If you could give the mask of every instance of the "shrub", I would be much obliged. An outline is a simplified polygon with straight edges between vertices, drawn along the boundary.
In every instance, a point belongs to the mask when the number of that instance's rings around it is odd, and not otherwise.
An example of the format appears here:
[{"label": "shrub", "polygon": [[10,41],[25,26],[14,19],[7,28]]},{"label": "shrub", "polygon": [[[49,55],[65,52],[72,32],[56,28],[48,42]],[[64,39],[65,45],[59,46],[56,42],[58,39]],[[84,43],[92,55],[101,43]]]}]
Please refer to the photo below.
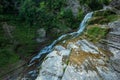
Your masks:
[{"label": "shrub", "polygon": [[31,0],[26,0],[22,3],[20,4],[22,4],[20,8],[19,13],[20,17],[26,21],[28,21],[26,22],[32,25],[36,19],[37,18],[36,13],[36,9],[35,2],[34,2]]},{"label": "shrub", "polygon": [[100,26],[96,26],[94,25],[90,27],[86,30],[86,36],[93,41],[99,41],[100,39],[105,38],[107,33],[108,33],[108,29],[106,28],[101,28]]},{"label": "shrub", "polygon": [[13,48],[15,46],[13,45],[12,44],[8,38],[3,34],[5,34],[3,29],[2,28],[1,23],[0,25],[0,60],[1,58],[0,63],[0,68],[4,68],[6,66],[10,64],[12,64],[19,60],[19,58],[17,54],[16,55]]},{"label": "shrub", "polygon": [[6,14],[12,14],[10,13],[14,14],[12,13],[18,13],[19,5],[21,0],[0,0],[0,5],[2,5],[3,9],[3,13]]}]

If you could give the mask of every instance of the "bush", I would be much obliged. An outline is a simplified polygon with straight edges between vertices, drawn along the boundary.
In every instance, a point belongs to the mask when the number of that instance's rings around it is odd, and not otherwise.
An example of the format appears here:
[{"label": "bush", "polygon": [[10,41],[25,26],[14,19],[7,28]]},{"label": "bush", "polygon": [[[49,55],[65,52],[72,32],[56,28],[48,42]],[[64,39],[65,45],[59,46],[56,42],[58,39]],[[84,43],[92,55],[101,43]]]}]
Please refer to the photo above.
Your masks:
[{"label": "bush", "polygon": [[94,12],[93,18],[90,19],[89,24],[108,24],[109,22],[114,21],[120,18],[119,17],[119,16],[112,12],[108,10],[104,10],[106,11],[98,11]]},{"label": "bush", "polygon": [[2,28],[1,24],[0,27],[0,60],[1,58],[0,63],[0,68],[4,68],[6,66],[10,64],[12,64],[19,60],[19,58],[17,54],[15,54],[14,50],[13,46],[14,48],[14,46],[10,41],[4,34],[5,34],[3,29]]},{"label": "bush", "polygon": [[86,31],[86,34],[87,38],[91,40],[96,42],[97,41],[98,41],[103,38],[105,38],[107,33],[108,33],[108,29],[106,28],[101,28],[99,24],[99,26],[92,25],[94,26],[89,27]]},{"label": "bush", "polygon": [[3,48],[5,49],[1,48],[0,53],[0,60],[1,58],[0,63],[0,68],[5,68],[5,66],[12,64],[13,64],[19,60],[18,54],[17,56],[14,52],[15,51],[13,51],[9,48],[5,48],[5,47]]},{"label": "bush", "polygon": [[3,13],[6,14],[12,14],[10,13],[14,14],[12,13],[18,13],[19,5],[21,0],[0,0],[0,5],[2,5],[3,9]]},{"label": "bush", "polygon": [[36,19],[37,18],[36,13],[36,9],[37,11],[35,4],[36,3],[31,0],[26,0],[22,3],[20,4],[22,4],[19,11],[20,18],[21,18],[26,21],[28,21],[26,22],[32,25]]},{"label": "bush", "polygon": [[60,11],[60,9],[64,7],[65,5],[66,7],[66,0],[46,0],[47,6],[49,9],[53,11],[53,10],[56,11]]},{"label": "bush", "polygon": [[82,21],[83,17],[84,18],[83,14],[84,16],[84,13],[82,9],[80,9],[78,15],[77,16],[78,20]]}]

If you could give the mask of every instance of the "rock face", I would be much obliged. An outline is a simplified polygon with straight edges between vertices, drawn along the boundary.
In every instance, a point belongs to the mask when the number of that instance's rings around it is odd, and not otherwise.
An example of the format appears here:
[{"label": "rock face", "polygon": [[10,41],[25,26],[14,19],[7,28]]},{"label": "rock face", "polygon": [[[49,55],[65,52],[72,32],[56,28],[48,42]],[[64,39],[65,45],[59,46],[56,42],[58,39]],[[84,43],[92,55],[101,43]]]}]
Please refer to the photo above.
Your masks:
[{"label": "rock face", "polygon": [[67,66],[64,62],[64,57],[68,57],[70,53],[70,50],[63,48],[65,47],[59,46],[55,46],[55,50],[51,52],[51,53],[47,55],[46,59],[43,63],[41,67],[41,70],[39,76],[41,77],[37,77],[37,79],[35,80],[60,80],[62,78],[65,67]]},{"label": "rock face", "polygon": [[72,11],[74,16],[77,16],[79,11],[80,5],[78,0],[67,0],[68,2],[68,9],[69,7]]},{"label": "rock face", "polygon": [[74,16],[78,16],[80,9],[82,10],[84,14],[86,14],[90,12],[91,12],[91,10],[88,6],[81,4],[79,0],[67,0],[68,7],[67,8],[72,10],[72,12]]},{"label": "rock face", "polygon": [[116,21],[109,23],[109,26],[111,30],[110,31],[107,37],[108,43],[107,45],[109,50],[114,54],[114,57],[111,58],[112,65],[114,70],[115,70],[117,75],[119,79],[120,80],[120,20]]},{"label": "rock face", "polygon": [[8,23],[3,23],[3,28],[5,33],[7,37],[12,38],[13,38],[12,31],[13,33],[14,27],[7,24]]},{"label": "rock face", "polygon": [[[116,21],[115,21],[108,24],[109,28],[110,26],[110,31],[107,37],[108,42],[112,44],[111,45],[114,45],[114,47],[119,48],[120,48],[120,20]],[[112,51],[113,53],[115,52],[113,51]],[[111,44],[107,44],[109,45]],[[114,55],[115,55],[115,54],[114,53]]]},{"label": "rock face", "polygon": [[109,9],[114,12],[118,14],[120,14],[120,0],[112,0],[110,4],[109,5],[108,9]]},{"label": "rock face", "polygon": [[120,10],[120,0],[112,0],[112,3],[111,1],[110,6],[116,8]]},{"label": "rock face", "polygon": [[[120,41],[120,21],[118,20],[119,21],[115,21],[108,24],[107,26],[109,26],[110,30],[105,41],[106,41],[104,48],[101,47],[96,44],[96,46],[93,42],[89,41],[83,37],[82,38],[79,36],[65,40],[62,40],[62,42],[56,44],[58,45],[55,45],[50,53],[44,58],[43,62],[40,67],[39,74],[36,79],[37,80],[120,80]],[[99,44],[101,44],[100,42]]]},{"label": "rock face", "polygon": [[[60,45],[57,45],[55,46],[53,51],[47,55],[42,64],[41,67],[39,74],[36,80],[102,80],[119,80],[117,75],[113,68],[111,67],[109,62],[111,53],[106,53],[106,51],[100,49],[92,43],[84,39],[80,39],[74,40],[74,39],[70,41],[66,41],[64,46]],[[113,66],[115,69],[119,69],[119,67]],[[119,62],[117,61],[115,62],[117,63],[113,62],[115,64],[119,64]]]},{"label": "rock face", "polygon": [[46,40],[46,32],[44,28],[41,28],[37,30],[37,37],[36,41],[38,42],[42,42]]}]

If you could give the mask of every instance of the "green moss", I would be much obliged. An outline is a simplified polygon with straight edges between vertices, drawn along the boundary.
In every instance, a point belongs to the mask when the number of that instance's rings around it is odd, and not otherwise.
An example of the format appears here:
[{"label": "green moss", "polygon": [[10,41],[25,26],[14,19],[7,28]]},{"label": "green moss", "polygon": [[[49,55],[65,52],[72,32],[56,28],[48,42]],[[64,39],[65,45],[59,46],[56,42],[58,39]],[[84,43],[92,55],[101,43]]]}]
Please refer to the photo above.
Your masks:
[{"label": "green moss", "polygon": [[111,16],[106,16],[106,17],[109,21],[110,22],[120,19],[120,15],[109,15]]},{"label": "green moss", "polygon": [[108,33],[108,29],[106,28],[102,28],[99,26],[92,26],[86,30],[85,35],[88,39],[94,42],[96,42],[103,38],[105,38],[107,33]]},{"label": "green moss", "polygon": [[99,16],[95,17],[94,15],[93,19],[92,17],[88,23],[89,25],[94,24],[108,24],[110,22],[120,19],[120,15],[116,15],[112,14],[112,15],[103,16]]},{"label": "green moss", "polygon": [[79,11],[77,17],[79,21],[83,21],[82,20],[84,17],[84,13],[82,9],[79,9]]},{"label": "green moss", "polygon": [[98,11],[94,12],[93,16],[97,16],[95,17],[100,16],[106,16],[114,14],[116,14],[109,10],[104,10],[102,11]]},{"label": "green moss", "polygon": [[94,14],[92,18],[90,19],[89,24],[89,25],[92,24],[108,24],[110,22],[120,19],[120,15],[118,15],[112,12],[112,11],[107,10],[105,11],[98,11],[94,12]]}]

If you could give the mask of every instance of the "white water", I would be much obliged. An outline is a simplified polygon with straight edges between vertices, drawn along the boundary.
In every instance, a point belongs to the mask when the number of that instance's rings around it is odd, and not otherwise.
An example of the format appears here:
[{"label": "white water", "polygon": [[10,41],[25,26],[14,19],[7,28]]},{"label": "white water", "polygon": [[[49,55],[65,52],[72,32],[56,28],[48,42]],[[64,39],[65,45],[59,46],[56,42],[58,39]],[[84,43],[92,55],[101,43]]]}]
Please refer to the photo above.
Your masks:
[{"label": "white water", "polygon": [[88,20],[92,17],[93,12],[91,12],[86,15],[81,23],[77,32],[69,33],[70,34],[65,34],[61,36],[51,44],[52,45],[47,46],[40,51],[39,54],[32,58],[31,62],[30,60],[30,65],[28,66],[30,66],[35,63],[33,62],[38,59],[40,59],[41,55],[43,54],[47,54],[52,51],[53,47],[56,43],[60,41],[64,38],[68,36],[72,37],[80,35],[84,30],[87,24],[86,24]]}]

